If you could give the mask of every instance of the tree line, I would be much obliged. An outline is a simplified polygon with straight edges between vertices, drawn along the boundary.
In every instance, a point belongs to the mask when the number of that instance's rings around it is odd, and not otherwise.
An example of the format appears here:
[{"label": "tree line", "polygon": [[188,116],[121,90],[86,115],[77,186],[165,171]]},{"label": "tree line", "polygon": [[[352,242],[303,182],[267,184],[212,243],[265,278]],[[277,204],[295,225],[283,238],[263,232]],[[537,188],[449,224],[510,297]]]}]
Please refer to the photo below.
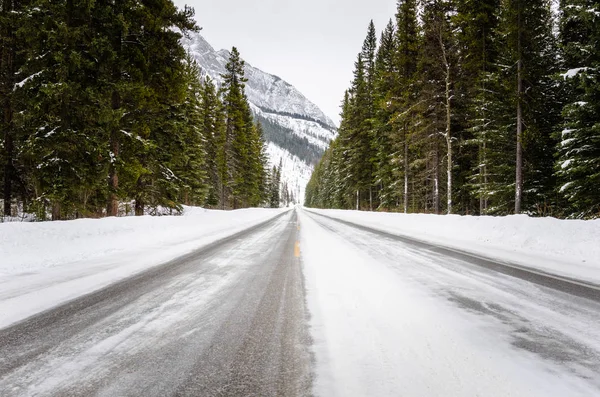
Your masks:
[{"label": "tree line", "polygon": [[265,205],[269,202],[270,177],[261,126],[254,121],[245,93],[244,62],[234,47],[219,90],[209,78],[202,79],[200,67],[192,60],[180,43],[182,35],[199,30],[193,19],[193,8],[178,9],[171,0],[0,0],[0,122],[1,138],[0,151],[3,213],[9,217],[18,211],[33,212],[41,221],[50,216],[53,220],[86,217],[114,216],[125,213],[140,215],[149,207],[180,209],[182,204],[228,209]]},{"label": "tree line", "polygon": [[366,39],[356,61],[353,81],[343,100],[339,134],[315,170],[306,191],[306,204],[315,207],[437,213],[480,214],[499,214],[526,213],[530,215],[587,218],[600,216],[600,4],[591,0],[560,0],[556,14],[550,0],[399,0],[395,20],[390,20],[377,42],[375,27],[371,21]]}]

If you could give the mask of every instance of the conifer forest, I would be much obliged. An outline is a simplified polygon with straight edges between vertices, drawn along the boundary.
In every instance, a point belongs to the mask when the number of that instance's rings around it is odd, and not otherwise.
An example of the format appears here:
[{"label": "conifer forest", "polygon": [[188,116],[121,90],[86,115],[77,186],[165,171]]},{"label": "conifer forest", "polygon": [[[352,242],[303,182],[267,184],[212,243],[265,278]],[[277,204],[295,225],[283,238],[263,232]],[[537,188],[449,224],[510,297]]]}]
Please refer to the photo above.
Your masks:
[{"label": "conifer forest", "polygon": [[221,86],[202,76],[199,68],[180,43],[181,36],[198,30],[192,8],[178,9],[171,0],[138,1],[130,0],[1,0],[0,5],[0,138],[0,176],[3,213],[31,212],[39,219],[56,220],[129,214],[143,215],[149,208],[177,210],[184,204],[226,209],[266,205],[279,196],[279,186],[270,186],[271,172],[268,168],[261,126],[254,121],[244,90],[244,62],[234,47]]},{"label": "conifer forest", "polygon": [[515,213],[572,218],[592,218],[600,216],[600,3],[592,0],[399,0],[395,20],[390,20],[378,39],[374,23],[370,24],[365,41],[355,63],[353,80],[343,99],[339,134],[317,167],[307,188],[305,205],[314,207],[405,212],[506,215]]}]

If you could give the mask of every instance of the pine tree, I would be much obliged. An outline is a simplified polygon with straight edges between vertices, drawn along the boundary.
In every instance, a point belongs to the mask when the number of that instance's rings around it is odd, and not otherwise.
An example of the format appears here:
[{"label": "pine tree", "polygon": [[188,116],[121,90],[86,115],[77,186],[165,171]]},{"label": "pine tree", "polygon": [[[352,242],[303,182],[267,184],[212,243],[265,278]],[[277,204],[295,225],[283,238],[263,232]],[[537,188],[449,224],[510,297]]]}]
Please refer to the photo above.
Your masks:
[{"label": "pine tree", "polygon": [[560,37],[565,70],[562,76],[566,90],[567,102],[562,111],[564,123],[559,134],[558,154],[556,172],[560,180],[559,192],[569,201],[573,208],[571,215],[578,217],[596,217],[600,215],[600,195],[599,191],[600,181],[600,6],[597,1],[583,0],[562,0],[561,4]]},{"label": "pine tree", "polygon": [[454,4],[450,1],[432,0],[425,3],[424,8],[424,48],[421,59],[422,91],[422,102],[427,103],[425,116],[430,122],[429,127],[425,129],[431,145],[432,157],[431,161],[433,185],[433,209],[435,213],[440,213],[440,170],[443,165],[439,137],[443,138],[446,148],[445,152],[447,181],[446,193],[447,199],[447,213],[453,213],[453,194],[454,150],[453,139],[454,85],[457,72],[458,56],[457,48],[451,16],[455,14]]},{"label": "pine tree", "polygon": [[500,0],[495,0],[483,2],[474,0],[459,0],[457,4],[457,14],[455,18],[458,29],[457,39],[460,52],[460,77],[458,81],[457,88],[460,97],[465,99],[464,108],[464,127],[461,148],[465,152],[462,169],[465,175],[461,179],[463,201],[469,201],[470,189],[479,202],[479,213],[484,215],[487,211],[489,198],[493,191],[490,187],[488,181],[489,176],[487,167],[489,147],[494,146],[492,141],[496,135],[495,122],[491,117],[492,102],[499,100],[494,98],[498,91],[491,78],[497,71],[496,63],[498,58],[497,37]]},{"label": "pine tree", "polygon": [[397,50],[395,37],[396,33],[394,24],[391,19],[382,34],[376,57],[374,90],[375,128],[376,132],[373,142],[376,151],[375,182],[379,191],[379,208],[390,209],[397,206],[399,201],[399,185],[396,177],[399,173],[395,170],[398,156],[394,151],[393,143],[395,138],[392,124],[393,110],[392,104],[393,98],[393,90],[397,84],[396,54]]},{"label": "pine tree", "polygon": [[376,159],[376,132],[374,128],[375,117],[374,96],[375,74],[375,56],[377,48],[377,39],[375,25],[371,19],[361,52],[361,58],[364,64],[365,84],[364,104],[360,104],[365,107],[364,109],[365,119],[363,120],[364,126],[361,128],[363,151],[365,169],[365,183],[368,190],[368,209],[373,212],[374,204],[374,199],[373,184],[375,179],[374,174]]},{"label": "pine tree", "polygon": [[400,165],[397,173],[399,178],[403,179],[403,210],[406,214],[409,209],[409,183],[411,171],[409,167],[411,163],[411,137],[415,130],[418,123],[415,116],[417,91],[415,84],[419,51],[420,38],[417,17],[417,5],[415,0],[398,0],[396,19],[397,23],[397,57],[398,83],[393,94],[396,99],[395,112],[393,119],[395,129],[399,132],[399,136],[395,143]]},{"label": "pine tree", "polygon": [[217,207],[219,204],[219,197],[221,190],[222,181],[219,174],[219,157],[220,149],[222,143],[220,138],[223,134],[224,128],[222,110],[222,104],[218,96],[215,86],[210,77],[206,77],[202,85],[202,119],[203,135],[206,147],[206,158],[208,193],[205,204],[210,207]]},{"label": "pine tree", "polygon": [[[559,113],[556,105],[561,103],[554,94],[552,76],[556,71],[556,47],[552,31],[553,26],[549,1],[543,0],[530,1],[514,0],[506,0],[502,5],[499,27],[500,33],[500,49],[499,60],[505,67],[499,71],[497,78],[503,91],[499,98],[500,102],[494,104],[494,111],[498,112],[492,116],[498,120],[499,135],[495,139],[497,147],[492,149],[496,153],[490,153],[490,170],[497,180],[494,195],[497,199],[494,205],[496,210],[502,213],[509,213],[509,203],[513,201],[515,214],[525,210],[532,212],[539,212],[541,207],[551,203],[554,183],[552,176],[553,150],[555,143],[551,137],[554,126],[559,121]],[[505,110],[510,107],[514,109],[512,118]],[[511,192],[515,199],[510,201]]]},{"label": "pine tree", "polygon": [[103,168],[101,147],[102,143],[101,129],[98,122],[104,115],[106,103],[98,77],[97,55],[102,55],[102,49],[91,40],[90,29],[101,31],[94,18],[94,9],[85,2],[39,0],[33,4],[22,37],[27,49],[26,53],[27,61],[22,68],[26,75],[32,76],[23,87],[25,110],[21,113],[23,126],[29,133],[23,136],[23,160],[28,170],[29,188],[33,191],[38,214],[43,220],[47,205],[52,205],[52,219],[58,219],[91,214],[89,203],[97,199],[98,182],[102,180]]},{"label": "pine tree", "polygon": [[249,110],[245,94],[244,62],[241,58],[237,48],[233,47],[228,63],[225,67],[226,73],[222,76],[224,80],[223,87],[223,106],[225,114],[225,140],[224,145],[221,149],[223,153],[224,165],[226,170],[223,174],[223,183],[221,195],[221,203],[223,208],[228,207],[238,208],[242,206],[241,200],[245,193],[244,184],[244,167],[248,160],[247,134],[248,130],[248,116]]},{"label": "pine tree", "polygon": [[184,138],[178,143],[181,149],[173,155],[173,172],[180,180],[182,185],[179,189],[178,201],[187,205],[203,205],[206,201],[208,189],[208,174],[206,170],[206,151],[207,141],[205,137],[204,116],[202,99],[204,94],[199,67],[195,61],[188,55],[186,59],[184,71],[187,84],[187,90],[184,102],[176,109],[179,123],[175,126],[183,133],[173,138]]},{"label": "pine tree", "polygon": [[2,213],[7,216],[12,215],[12,202],[15,182],[19,179],[16,172],[17,133],[18,125],[13,118],[17,111],[16,91],[20,88],[18,84],[23,76],[21,72],[21,68],[25,61],[22,55],[23,48],[22,43],[18,38],[18,31],[26,19],[29,1],[17,0],[1,0],[0,5],[0,107],[2,114],[0,121],[0,171],[0,179],[2,183],[2,197],[4,201]]},{"label": "pine tree", "polygon": [[229,60],[226,66],[226,72],[223,76],[224,82],[221,92],[223,99],[223,108],[225,120],[224,139],[220,149],[222,186],[221,193],[221,203],[223,208],[230,207],[234,209],[256,205],[260,205],[262,201],[262,192],[265,178],[264,147],[262,136],[262,128],[256,126],[245,92],[244,62],[241,58],[238,50],[234,47],[231,52]]}]

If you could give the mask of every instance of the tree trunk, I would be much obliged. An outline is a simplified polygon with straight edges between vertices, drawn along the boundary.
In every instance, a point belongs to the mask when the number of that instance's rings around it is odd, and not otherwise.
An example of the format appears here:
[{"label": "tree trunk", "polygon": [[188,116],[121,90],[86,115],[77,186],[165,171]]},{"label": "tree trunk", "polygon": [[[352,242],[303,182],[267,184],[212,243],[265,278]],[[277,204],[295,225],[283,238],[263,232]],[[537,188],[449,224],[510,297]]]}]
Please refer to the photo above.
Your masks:
[{"label": "tree trunk", "polygon": [[59,202],[54,202],[52,205],[52,221],[56,221],[61,220],[61,206]]},{"label": "tree trunk", "polygon": [[[482,133],[483,141],[480,147],[480,185],[483,185],[480,188],[480,215],[484,215],[487,213],[488,201],[487,197],[488,189],[487,185],[488,181],[487,170],[487,156],[486,127],[487,129],[486,121],[487,121],[486,117],[485,106],[483,106],[482,111],[483,129]],[[485,28],[483,29],[482,40],[483,74],[486,75],[487,71],[487,53],[486,42],[487,34]],[[482,79],[482,91],[485,99],[487,97],[485,79]]]},{"label": "tree trunk", "polygon": [[442,34],[442,30],[440,28],[439,37],[439,41],[445,72],[445,97],[446,123],[444,136],[446,140],[447,148],[447,160],[448,164],[447,171],[447,213],[452,214],[453,199],[452,201],[452,176],[453,162],[452,147],[451,124],[451,103],[452,99],[451,82],[451,66],[446,49]]},{"label": "tree trunk", "polygon": [[[109,171],[109,199],[107,207],[107,217],[114,217],[118,215],[118,208],[119,204],[117,191],[119,186],[119,179],[116,165],[116,161],[119,155],[120,150],[120,146],[116,130],[112,130],[110,137],[111,163]],[[119,95],[115,91],[113,94],[113,110],[118,109]]]},{"label": "tree trunk", "polygon": [[447,147],[447,213],[452,215],[453,207],[453,181],[452,177],[453,163],[453,152],[451,130],[451,85],[450,66],[448,63],[446,66],[446,128],[445,135]]},{"label": "tree trunk", "polygon": [[439,183],[439,162],[440,164],[439,155],[439,149],[437,139],[436,140],[434,152],[434,189],[433,193],[434,209],[435,214],[440,214],[440,206]]},{"label": "tree trunk", "polygon": [[[3,212],[5,216],[12,216],[12,205],[13,169],[14,144],[13,139],[13,114],[12,103],[10,99],[11,92],[0,92],[0,101],[2,102],[3,112],[2,128],[4,131],[4,147],[6,159],[4,166],[4,176],[3,197],[4,201]],[[12,26],[7,25],[5,31],[0,33],[10,44],[0,49],[0,76],[6,80],[0,83],[8,90],[11,90],[14,85],[15,76],[14,67],[15,46],[16,44],[14,31]],[[10,18],[9,15],[17,8],[19,3],[15,1],[1,1],[3,18]]]},{"label": "tree trunk", "polygon": [[521,95],[523,91],[523,82],[521,74],[521,61],[520,58],[517,67],[518,72],[517,95],[518,95],[517,102],[517,154],[515,194],[515,214],[521,214],[521,204],[523,197],[523,144],[522,146],[523,138],[523,113],[521,101]]},{"label": "tree trunk", "polygon": [[487,147],[485,133],[484,134],[484,140],[481,146],[480,151],[480,185],[483,187],[480,187],[480,215],[485,215],[487,212],[488,201],[487,200],[487,182],[488,184],[487,167],[486,163],[487,161],[487,152],[486,154]]},{"label": "tree trunk", "polygon": [[[109,198],[107,206],[107,217],[113,217],[118,215],[118,196],[119,180],[117,167],[116,163],[120,154],[120,144],[119,140],[120,126],[120,118],[117,113],[121,107],[121,98],[117,87],[112,91],[112,103],[113,117],[119,117],[119,120],[113,120],[113,124],[111,128],[109,145],[111,154],[108,185],[109,191]],[[122,47],[123,33],[121,29],[113,38],[113,47],[116,53],[116,58],[114,61],[112,73],[115,83],[119,84],[121,77],[121,68],[120,64],[122,56]],[[122,12],[122,1],[116,0],[114,6],[117,16]]]},{"label": "tree trunk", "polygon": [[221,203],[221,209],[224,210],[225,210],[225,186],[223,182],[221,185],[220,199]]},{"label": "tree trunk", "polygon": [[516,173],[515,206],[515,214],[521,213],[523,185],[523,170],[522,172],[523,160],[522,137],[523,136],[522,105],[523,81],[522,71],[521,26],[521,10],[519,4],[518,17],[518,51],[517,74],[517,129],[516,133],[517,137],[516,160]]},{"label": "tree trunk", "polygon": [[135,216],[143,216],[144,214],[144,209],[145,205],[142,199],[139,198],[135,200]]},{"label": "tree trunk", "polygon": [[11,216],[12,212],[11,208],[12,200],[13,165],[14,148],[11,127],[12,129],[12,109],[10,103],[7,103],[4,109],[4,118],[3,122],[5,127],[4,134],[4,144],[6,160],[4,166],[4,182],[3,191],[4,205],[3,212],[5,216]]},{"label": "tree trunk", "polygon": [[409,167],[408,154],[409,152],[407,132],[407,127],[405,124],[404,129],[404,169],[404,214],[408,213],[409,197],[408,193],[409,175]]}]

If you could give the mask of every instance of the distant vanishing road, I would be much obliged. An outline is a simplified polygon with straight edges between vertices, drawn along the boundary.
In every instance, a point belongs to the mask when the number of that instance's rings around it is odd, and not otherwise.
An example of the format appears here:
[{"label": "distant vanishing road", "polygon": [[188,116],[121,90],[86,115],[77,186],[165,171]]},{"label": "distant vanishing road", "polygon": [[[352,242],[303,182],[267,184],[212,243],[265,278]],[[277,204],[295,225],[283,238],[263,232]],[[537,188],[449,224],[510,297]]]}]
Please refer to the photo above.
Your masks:
[{"label": "distant vanishing road", "polygon": [[[0,330],[0,396],[307,396],[315,394],[341,396],[442,396],[486,396],[503,395],[507,389],[517,396],[558,395],[600,395],[600,291],[596,287],[508,267],[499,263],[397,237],[302,210],[295,210],[183,257]],[[439,328],[419,328],[422,320],[439,321]],[[371,268],[378,278],[373,278],[374,290],[362,285],[371,282],[365,275]],[[498,366],[498,357],[514,364],[514,368]],[[309,248],[311,265],[304,264],[304,248]],[[518,376],[521,367],[541,372]],[[323,262],[313,260],[322,251]],[[377,291],[377,285],[393,287]],[[378,293],[372,302],[366,298]]]}]

